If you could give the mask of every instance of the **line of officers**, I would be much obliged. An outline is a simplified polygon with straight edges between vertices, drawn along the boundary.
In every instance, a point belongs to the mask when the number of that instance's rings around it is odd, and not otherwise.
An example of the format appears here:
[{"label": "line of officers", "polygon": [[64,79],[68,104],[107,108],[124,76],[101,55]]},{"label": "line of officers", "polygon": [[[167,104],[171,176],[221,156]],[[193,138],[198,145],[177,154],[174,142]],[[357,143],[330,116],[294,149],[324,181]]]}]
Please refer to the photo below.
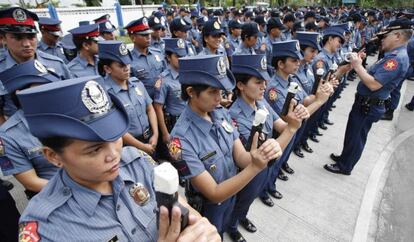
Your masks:
[{"label": "line of officers", "polygon": [[[24,8],[14,7],[0,11],[0,28],[3,47],[0,55],[2,124],[0,128],[0,165],[4,175],[12,175],[24,186],[27,197],[31,200],[20,221],[20,239],[69,240],[76,234],[78,239],[115,241],[120,240],[171,241],[156,233],[155,222],[145,216],[154,217],[154,192],[150,182],[141,182],[146,192],[128,191],[135,207],[128,212],[138,211],[143,217],[130,218],[142,227],[134,225],[132,230],[127,230],[131,222],[117,219],[119,205],[103,203],[91,208],[87,189],[98,191],[80,182],[73,175],[72,166],[51,161],[50,153],[45,157],[44,146],[67,148],[61,141],[53,142],[49,138],[65,138],[98,142],[114,142],[115,138],[122,139],[123,147],[135,147],[139,152],[124,149],[122,159],[127,163],[142,159],[149,163],[170,161],[179,171],[189,204],[215,227],[221,238],[226,231],[233,241],[246,241],[238,229],[239,224],[250,232],[257,232],[257,227],[246,217],[250,206],[257,197],[269,207],[275,206],[272,197],[280,200],[283,196],[276,188],[276,179],[289,180],[284,171],[290,174],[295,173],[288,163],[291,152],[303,158],[302,150],[313,153],[307,139],[319,143],[320,130],[334,123],[329,120],[329,112],[352,76],[349,54],[354,51],[354,58],[365,59],[364,46],[368,54],[374,54],[378,47],[378,42],[368,42],[381,28],[395,21],[392,11],[385,12],[338,8],[262,10],[217,10],[213,12],[203,8],[200,13],[183,9],[173,12],[161,9],[148,18],[144,17],[130,22],[125,29],[134,47],[130,50],[125,43],[116,40],[116,29],[106,14],[92,22],[82,21],[63,38],[59,20],[40,17]],[[47,105],[26,104],[26,111],[18,92],[43,83],[48,93]],[[115,211],[91,236],[85,223],[85,218],[101,216],[102,208]],[[114,134],[111,130],[122,130],[122,125],[107,117],[114,109],[128,116],[127,129]],[[250,135],[255,115],[263,112],[266,118],[261,133],[254,136]],[[36,211],[45,200],[62,199],[61,189],[65,197],[64,202],[46,205],[47,214]],[[293,82],[297,85],[297,91],[287,110],[283,110]],[[140,173],[128,174],[126,165],[119,168],[121,177],[130,179]],[[388,71],[396,71],[400,59],[386,62]],[[27,103],[42,99],[42,90],[29,96]],[[85,211],[63,212],[86,207],[95,210],[96,216]],[[350,174],[350,170],[328,169],[335,173]],[[397,21],[395,30],[411,26]],[[83,104],[91,114],[79,116]],[[108,119],[113,123],[95,124],[99,119]],[[8,214],[19,217],[16,210],[8,209]],[[63,119],[76,119],[79,124],[71,124]],[[322,76],[322,81],[315,86],[316,75]],[[77,130],[77,125],[82,125],[89,128]],[[41,41],[37,40],[38,28],[41,33]],[[217,237],[211,232],[209,242]],[[82,92],[77,94],[80,85],[84,85]],[[123,229],[110,227],[116,223]],[[137,182],[143,179],[134,177],[132,181]],[[50,109],[61,115],[52,115]]]}]

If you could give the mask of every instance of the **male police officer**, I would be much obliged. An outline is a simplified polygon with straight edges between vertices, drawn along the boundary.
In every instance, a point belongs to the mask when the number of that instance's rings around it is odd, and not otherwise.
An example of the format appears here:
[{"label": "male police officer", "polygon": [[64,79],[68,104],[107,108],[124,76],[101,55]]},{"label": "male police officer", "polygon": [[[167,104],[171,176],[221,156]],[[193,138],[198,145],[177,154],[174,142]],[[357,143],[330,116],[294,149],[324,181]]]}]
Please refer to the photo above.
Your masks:
[{"label": "male police officer", "polygon": [[129,23],[125,28],[128,32],[130,38],[134,44],[134,48],[131,53],[132,54],[131,75],[136,77],[142,81],[150,97],[154,99],[154,92],[155,88],[161,85],[160,73],[161,74],[165,68],[164,57],[160,50],[150,47],[150,43],[151,39],[150,34],[153,32],[150,28],[146,17],[142,17]]},{"label": "male police officer", "polygon": [[[19,7],[7,8],[9,9],[0,10],[0,31],[3,36],[3,40],[7,47],[7,50],[0,59],[0,71],[3,71],[17,64],[25,62],[29,60],[36,59],[45,66],[47,70],[57,75],[61,79],[66,79],[71,78],[71,74],[62,59],[37,50],[37,37],[36,39],[37,30],[35,24],[39,17],[34,13]],[[6,95],[4,99],[4,103],[0,103],[1,115],[11,116],[17,110],[10,97],[6,93],[5,89],[1,86],[0,95]]]},{"label": "male police officer", "polygon": [[65,57],[63,48],[59,42],[59,38],[63,35],[60,24],[61,24],[61,21],[54,19],[45,17],[41,17],[39,20],[39,27],[42,37],[38,45],[38,49],[44,52],[60,58],[66,63],[70,62]]},{"label": "male police officer", "polygon": [[331,158],[337,163],[334,164],[328,164],[323,167],[333,173],[337,173],[349,175],[360,158],[365,145],[368,134],[373,123],[378,121],[385,111],[384,102],[390,95],[390,93],[405,77],[409,67],[409,62],[406,47],[407,43],[412,36],[412,32],[411,28],[412,22],[406,19],[399,19],[392,22],[381,32],[376,34],[381,40],[382,51],[384,51],[384,57],[376,63],[367,71],[363,68],[361,59],[355,52],[350,56],[351,64],[361,80],[358,86],[355,100],[350,113],[346,130],[343,149],[341,155],[337,155],[331,154]]}]

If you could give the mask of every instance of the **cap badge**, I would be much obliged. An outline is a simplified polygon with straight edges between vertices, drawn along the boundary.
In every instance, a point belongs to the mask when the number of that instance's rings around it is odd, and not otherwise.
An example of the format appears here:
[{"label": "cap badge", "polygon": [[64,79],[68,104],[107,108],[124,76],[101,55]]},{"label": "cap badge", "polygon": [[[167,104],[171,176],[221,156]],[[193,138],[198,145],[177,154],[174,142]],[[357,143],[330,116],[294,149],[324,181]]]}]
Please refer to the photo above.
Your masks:
[{"label": "cap badge", "polygon": [[298,41],[296,41],[296,50],[299,51],[300,51],[300,45]]},{"label": "cap badge", "polygon": [[154,17],[154,22],[157,24],[161,23],[159,22],[161,21],[157,18],[159,17]]},{"label": "cap badge", "polygon": [[148,203],[148,202],[150,199],[150,195],[147,189],[144,185],[140,183],[137,183],[130,187],[129,192],[131,196],[138,205],[143,206]]},{"label": "cap badge", "polygon": [[182,19],[180,19],[180,23],[185,26],[186,24],[184,20]]},{"label": "cap badge", "polygon": [[213,25],[216,30],[220,29],[220,25],[216,20],[216,23],[215,21]]},{"label": "cap badge", "polygon": [[204,22],[207,22],[208,21],[208,17],[206,16],[203,17]]},{"label": "cap badge", "polygon": [[110,108],[110,106],[108,98],[102,86],[97,83],[96,81],[92,80],[86,83],[82,91],[81,95],[83,104],[85,105],[88,110],[92,113],[106,113]]},{"label": "cap badge", "polygon": [[148,25],[148,21],[147,18],[144,17],[142,20],[142,22],[144,25]]},{"label": "cap badge", "polygon": [[106,22],[105,25],[106,28],[108,29],[112,29],[112,24],[110,22]]},{"label": "cap badge", "polygon": [[227,73],[226,69],[226,65],[223,57],[220,57],[217,63],[217,69],[220,75],[226,75]]},{"label": "cap badge", "polygon": [[119,47],[119,53],[124,56],[128,54],[128,51],[127,47],[125,43],[122,43]]},{"label": "cap badge", "polygon": [[15,9],[13,12],[13,18],[18,22],[22,22],[26,21],[27,17],[27,16],[24,10],[20,9]]},{"label": "cap badge", "polygon": [[39,72],[43,73],[47,73],[47,70],[44,65],[37,60],[34,61],[34,66]]},{"label": "cap badge", "polygon": [[181,49],[184,49],[185,48],[185,44],[183,40],[183,38],[182,40],[181,38],[177,40],[177,47]]},{"label": "cap badge", "polygon": [[267,70],[267,60],[265,56],[263,56],[261,60],[261,67],[263,70]]}]

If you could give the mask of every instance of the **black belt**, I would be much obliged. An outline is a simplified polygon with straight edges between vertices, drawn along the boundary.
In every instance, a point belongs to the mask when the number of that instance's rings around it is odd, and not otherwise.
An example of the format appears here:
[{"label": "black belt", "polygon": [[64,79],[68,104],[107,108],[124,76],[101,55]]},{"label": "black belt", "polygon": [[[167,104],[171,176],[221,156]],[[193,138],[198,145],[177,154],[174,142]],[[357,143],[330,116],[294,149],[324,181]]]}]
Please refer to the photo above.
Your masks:
[{"label": "black belt", "polygon": [[384,105],[387,100],[377,99],[379,98],[374,98],[367,96],[363,96],[357,93],[355,95],[355,99],[357,103],[364,104],[366,104],[380,106]]}]

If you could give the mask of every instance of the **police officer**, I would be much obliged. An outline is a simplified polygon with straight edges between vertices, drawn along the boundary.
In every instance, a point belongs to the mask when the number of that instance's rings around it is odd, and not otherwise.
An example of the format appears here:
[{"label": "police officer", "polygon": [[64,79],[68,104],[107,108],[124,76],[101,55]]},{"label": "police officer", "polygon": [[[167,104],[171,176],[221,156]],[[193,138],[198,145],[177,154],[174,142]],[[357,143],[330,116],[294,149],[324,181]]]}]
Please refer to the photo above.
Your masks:
[{"label": "police officer", "polygon": [[259,29],[257,23],[253,22],[248,22],[250,23],[244,23],[242,26],[241,36],[242,42],[236,49],[234,53],[235,55],[246,54],[256,54],[256,50],[254,48],[257,42],[259,33]]},{"label": "police officer", "polygon": [[[37,50],[37,40],[36,36],[37,30],[34,23],[39,19],[36,14],[20,7],[13,7],[4,10],[0,10],[0,29],[3,36],[3,40],[8,49],[0,60],[0,71],[3,71],[17,64],[25,62],[29,60],[36,59],[46,67],[50,71],[55,73],[61,79],[67,79],[71,77],[70,72],[62,59]],[[10,97],[3,88],[1,88],[0,95],[4,95],[4,104],[0,104],[2,113],[3,114],[10,117],[17,110]]]},{"label": "police officer", "polygon": [[[270,19],[269,19],[266,26],[267,26],[266,31],[267,29],[267,35],[265,39],[266,47],[266,51],[267,63],[271,63],[272,57],[273,56],[272,47],[273,43],[282,41],[282,34],[285,29],[285,27],[279,18],[272,18]],[[273,72],[270,73],[273,74]]]},{"label": "police officer", "polygon": [[54,81],[59,81],[60,79],[53,75],[48,73],[46,68],[38,60],[31,60],[12,67],[0,73],[0,78],[7,92],[11,95],[18,110],[0,127],[0,137],[1,165],[2,171],[4,175],[12,175],[26,188],[25,193],[29,199],[42,189],[58,170],[58,168],[46,160],[42,154],[41,145],[38,139],[31,134],[25,118],[24,117],[15,93],[18,90],[22,90],[35,84],[37,85],[47,83]]},{"label": "police officer", "polygon": [[137,77],[144,85],[150,97],[153,98],[155,88],[160,86],[161,82],[160,75],[165,68],[164,57],[161,50],[150,47],[150,42],[151,40],[150,35],[152,31],[149,27],[147,17],[143,17],[141,18],[130,22],[125,28],[128,32],[128,34],[134,45],[134,49],[132,51],[131,76]]},{"label": "police officer", "polygon": [[98,54],[98,46],[99,28],[98,24],[92,24],[88,25],[84,25],[70,30],[69,31],[72,35],[74,43],[78,51],[78,55],[68,64],[68,67],[74,76],[74,77],[91,76],[98,75],[97,65],[98,59],[96,55]]},{"label": "police officer", "polygon": [[284,41],[293,39],[292,38],[292,34],[293,26],[295,22],[296,18],[295,19],[294,15],[289,13],[290,14],[286,14],[283,18],[283,24],[284,24],[286,28],[283,32],[282,39]]},{"label": "police officer", "polygon": [[188,55],[191,56],[196,55],[196,46],[194,46],[192,42],[188,41],[188,31],[192,28],[190,24],[187,24],[185,20],[182,18],[174,18],[170,24],[170,30],[172,39],[173,38],[180,38],[186,41]]},{"label": "police officer", "polygon": [[124,43],[120,41],[103,41],[99,43],[99,70],[104,79],[106,90],[120,99],[124,106],[128,114],[130,121],[130,126],[127,133],[122,137],[125,144],[133,146],[150,154],[154,154],[158,138],[158,131],[157,118],[152,104],[152,100],[149,96],[142,82],[138,81],[135,77],[130,77],[130,73],[131,55]]},{"label": "police officer", "polygon": [[64,54],[63,48],[59,40],[63,35],[60,24],[61,24],[61,21],[55,19],[44,17],[40,17],[38,22],[40,31],[42,35],[40,42],[39,40],[38,49],[51,55],[61,58],[66,64],[69,62]]},{"label": "police officer", "polygon": [[[276,130],[280,135],[277,140],[283,150],[294,135],[295,131],[300,127],[302,120],[300,114],[304,117],[308,116],[307,110],[302,105],[298,105],[293,113],[293,102],[288,116],[289,126],[280,118],[263,98],[264,93],[266,86],[266,81],[270,81],[270,77],[267,72],[266,55],[235,55],[232,64],[232,70],[236,79],[237,97],[234,103],[229,110],[232,119],[235,123],[240,135],[240,139],[247,151],[250,148],[249,139],[256,112],[261,110],[267,113],[266,118],[261,134],[261,143],[267,138],[273,138],[273,130]],[[273,165],[264,169],[249,182],[242,190],[237,193],[235,207],[231,216],[230,225],[227,231],[233,241],[246,241],[237,228],[239,222],[248,232],[256,232],[257,228],[247,216],[250,206],[256,197],[260,195],[262,202],[265,198],[269,203],[273,204],[267,193],[262,191],[267,183],[274,165]]]},{"label": "police officer", "polygon": [[230,20],[228,24],[229,32],[227,39],[229,41],[230,47],[234,53],[242,41],[240,35],[241,37],[241,28],[242,24],[241,24],[240,20]]},{"label": "police officer", "polygon": [[180,211],[176,208],[172,208],[172,218],[170,224],[168,208],[160,207],[159,230],[155,211],[157,207],[153,181],[154,165],[148,155],[132,147],[122,148],[122,137],[128,130],[128,115],[122,103],[112,95],[106,93],[101,80],[90,77],[84,77],[31,88],[20,92],[18,96],[31,131],[43,144],[45,157],[54,164],[62,168],[41,192],[31,200],[21,217],[19,239],[25,241],[35,238],[44,241],[69,241],[74,239],[88,241],[174,241],[178,239],[185,241],[199,240],[203,237],[209,241],[219,241],[219,237],[214,228],[204,219],[190,215],[188,227],[180,234]]},{"label": "police officer", "polygon": [[[225,50],[221,44],[222,43],[222,39],[225,34],[224,30],[221,27],[220,23],[215,18],[204,23],[204,26],[202,32],[202,37],[203,51],[200,52],[199,55],[218,55],[222,56],[227,60],[226,54]],[[227,61],[227,66],[229,66],[228,63]]]},{"label": "police officer", "polygon": [[[214,224],[221,235],[225,232],[235,201],[235,194],[239,191],[257,174],[266,166],[269,160],[274,159],[280,156],[280,145],[273,139],[268,139],[257,149],[257,140],[258,134],[256,134],[251,146],[250,154],[246,152],[239,138],[238,132],[233,125],[227,110],[218,106],[221,98],[221,90],[230,90],[234,88],[235,81],[233,75],[226,70],[225,62],[223,57],[214,55],[181,58],[179,63],[180,67],[179,79],[182,87],[183,100],[188,101],[188,105],[182,113],[171,133],[171,142],[169,148],[171,157],[175,160],[173,163],[179,171],[182,178],[189,179],[190,189],[202,197],[201,214],[206,217]],[[245,169],[236,175],[237,166]]]},{"label": "police officer", "polygon": [[161,75],[161,86],[155,90],[154,106],[157,116],[159,128],[161,136],[161,141],[157,150],[162,157],[168,157],[168,151],[166,147],[170,140],[170,133],[180,115],[187,105],[181,98],[181,85],[179,82],[179,58],[187,56],[187,49],[183,40],[179,38],[165,38],[165,54],[168,65],[166,70]]},{"label": "police officer", "polygon": [[164,26],[159,18],[155,16],[151,16],[148,20],[149,27],[154,31],[151,34],[151,42],[150,46],[154,48],[158,49],[162,52],[164,52],[165,43],[162,37],[165,37],[165,26]]},{"label": "police officer", "polygon": [[407,43],[412,35],[412,22],[406,19],[398,19],[388,24],[390,25],[377,35],[381,40],[381,47],[385,57],[376,63],[367,72],[362,66],[362,60],[355,52],[351,56],[351,64],[362,81],[358,85],[355,100],[350,113],[344,140],[344,146],[341,155],[331,154],[331,158],[337,163],[324,165],[325,169],[333,173],[337,173],[349,175],[360,158],[364,148],[368,134],[373,123],[378,121],[385,111],[384,102],[389,97],[390,93],[405,77],[409,67],[408,57],[406,47]]},{"label": "police officer", "polygon": [[115,26],[108,20],[107,21],[101,22],[98,23],[99,27],[99,32],[101,37],[105,40],[115,40],[116,38],[115,33],[114,33],[116,30]]}]

